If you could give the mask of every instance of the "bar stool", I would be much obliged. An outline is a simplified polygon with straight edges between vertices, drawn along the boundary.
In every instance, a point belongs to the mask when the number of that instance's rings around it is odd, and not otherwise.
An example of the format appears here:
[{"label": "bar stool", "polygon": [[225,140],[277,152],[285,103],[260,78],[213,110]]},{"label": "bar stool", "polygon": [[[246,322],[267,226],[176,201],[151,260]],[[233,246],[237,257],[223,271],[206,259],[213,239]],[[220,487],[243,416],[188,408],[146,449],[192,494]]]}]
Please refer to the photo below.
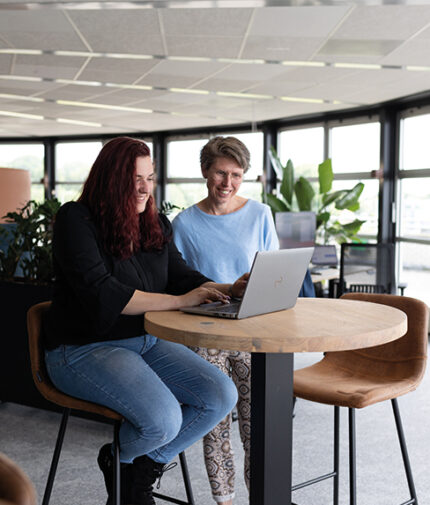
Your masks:
[{"label": "bar stool", "polygon": [[[48,505],[50,498],[67,425],[71,410],[78,410],[99,415],[114,421],[114,434],[113,438],[114,454],[113,505],[120,505],[120,471],[119,448],[119,431],[123,418],[120,414],[104,406],[72,397],[58,390],[51,381],[47,372],[41,338],[42,316],[49,309],[51,302],[42,302],[31,307],[27,314],[27,324],[29,340],[30,357],[33,379],[39,392],[48,400],[64,408],[44,495],[41,505]],[[187,499],[187,501],[183,501],[176,498],[157,493],[153,493],[155,497],[180,505],[195,505],[184,451],[179,456]]]},{"label": "bar stool", "polygon": [[329,478],[333,478],[333,505],[339,504],[339,407],[347,407],[349,416],[349,465],[350,505],[356,505],[356,463],[355,414],[356,410],[387,400],[391,400],[410,496],[402,505],[410,505],[418,503],[398,405],[397,398],[416,389],[423,378],[427,357],[428,321],[429,314],[427,306],[422,301],[408,297],[386,294],[348,293],[341,298],[384,304],[402,310],[408,316],[408,331],[403,337],[388,343],[372,347],[348,351],[327,352],[322,360],[317,363],[294,372],[294,395],[298,398],[334,406],[334,467],[332,472],[293,486],[293,491]]},{"label": "bar stool", "polygon": [[19,466],[5,455],[0,452],[0,505],[37,505],[36,494],[34,487],[29,478]]}]

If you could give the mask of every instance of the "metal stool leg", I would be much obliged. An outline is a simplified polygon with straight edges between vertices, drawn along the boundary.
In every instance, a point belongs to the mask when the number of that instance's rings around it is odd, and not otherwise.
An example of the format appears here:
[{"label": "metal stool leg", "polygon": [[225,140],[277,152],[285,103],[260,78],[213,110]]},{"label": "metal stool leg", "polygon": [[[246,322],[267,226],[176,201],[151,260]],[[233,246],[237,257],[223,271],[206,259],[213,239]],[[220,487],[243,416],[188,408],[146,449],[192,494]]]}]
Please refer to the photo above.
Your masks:
[{"label": "metal stool leg", "polygon": [[413,479],[412,472],[408,455],[405,437],[402,425],[400,413],[398,405],[397,398],[391,400],[398,436],[404,465],[409,489],[411,497],[411,500],[405,503],[418,505],[417,497]]},{"label": "metal stool leg", "polygon": [[114,425],[114,433],[113,444],[114,448],[113,463],[113,473],[114,471],[113,480],[113,505],[120,505],[120,496],[121,492],[120,487],[120,470],[119,447],[119,430],[121,425],[121,421],[116,421]]},{"label": "metal stool leg", "polygon": [[179,455],[180,463],[184,482],[187,498],[189,505],[195,505],[193,494],[191,486],[191,483],[189,475],[188,468],[185,455],[185,452],[181,452]]},{"label": "metal stool leg", "polygon": [[350,505],[356,505],[356,460],[355,419],[355,408],[348,408],[349,418],[349,466],[350,488]]},{"label": "metal stool leg", "polygon": [[59,430],[52,460],[43,498],[42,505],[48,505],[50,498],[55,477],[62,446],[67,425],[70,412],[71,408],[64,408],[63,414]]},{"label": "metal stool leg", "polygon": [[336,406],[334,408],[334,454],[333,471],[334,475],[333,480],[333,505],[339,505],[339,476],[340,444],[340,407]]}]

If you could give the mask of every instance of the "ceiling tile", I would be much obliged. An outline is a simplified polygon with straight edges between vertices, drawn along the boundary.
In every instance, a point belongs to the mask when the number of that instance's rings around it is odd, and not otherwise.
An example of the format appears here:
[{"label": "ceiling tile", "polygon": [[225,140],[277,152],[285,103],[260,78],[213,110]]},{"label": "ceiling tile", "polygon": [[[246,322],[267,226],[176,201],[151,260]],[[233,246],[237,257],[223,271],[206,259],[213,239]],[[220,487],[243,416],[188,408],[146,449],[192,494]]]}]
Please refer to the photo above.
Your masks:
[{"label": "ceiling tile", "polygon": [[271,64],[232,64],[223,70],[217,73],[216,77],[223,80],[262,81],[272,79],[277,77],[285,72],[285,67],[281,65]]},{"label": "ceiling tile", "polygon": [[143,78],[136,82],[140,85],[157,86],[165,88],[175,87],[178,88],[186,88],[192,86],[196,81],[195,77],[183,75],[182,76],[154,74],[150,73]]},{"label": "ceiling tile", "polygon": [[127,10],[101,10],[67,11],[93,51],[120,53],[145,54],[164,54],[162,40],[157,15],[155,9]]},{"label": "ceiling tile", "polygon": [[245,89],[249,89],[256,82],[249,80],[240,80],[220,79],[217,77],[212,78],[200,82],[196,89],[201,89],[211,91],[237,92],[241,92]]},{"label": "ceiling tile", "polygon": [[[133,104],[146,101],[147,100],[164,95],[169,92],[162,90],[135,90],[122,89],[118,90],[102,92],[98,95],[94,95],[86,101],[93,102],[99,102],[110,105],[129,105],[133,106]],[[110,88],[102,88],[106,90]]]},{"label": "ceiling tile", "polygon": [[4,54],[0,54],[0,74],[9,74],[11,70],[13,59],[11,55]]},{"label": "ceiling tile", "polygon": [[318,52],[318,56],[324,57],[329,56],[336,57],[340,56],[347,57],[355,56],[374,57],[379,58],[387,55],[399,46],[403,42],[400,40],[382,40],[376,39],[372,40],[338,39],[329,39]]},{"label": "ceiling tile", "polygon": [[222,37],[226,34],[231,37],[244,35],[250,20],[253,10],[245,8],[211,8],[204,9],[164,9],[160,10],[163,25],[166,36],[189,36]]},{"label": "ceiling tile", "polygon": [[325,42],[325,38],[310,37],[272,36],[269,31],[266,36],[261,35],[255,36],[249,36],[246,41],[242,55],[243,58],[256,59],[260,58],[268,60],[292,60],[299,61],[311,59],[313,56]]},{"label": "ceiling tile", "polygon": [[0,79],[0,93],[9,93],[23,95],[28,96],[32,96],[52,90],[60,86],[56,83],[44,81],[36,82],[31,81],[11,80],[7,79],[7,80]]},{"label": "ceiling tile", "polygon": [[84,69],[79,76],[79,80],[84,80],[106,82],[125,84],[132,84],[157,65],[159,60],[137,60],[127,59],[105,58],[93,58]]},{"label": "ceiling tile", "polygon": [[17,55],[13,68],[16,75],[31,76],[35,76],[45,78],[54,78],[73,79],[83,64],[86,60],[85,58],[57,56],[53,55]]},{"label": "ceiling tile", "polygon": [[400,40],[407,39],[426,26],[430,20],[430,5],[357,5],[351,13],[339,27],[333,35],[334,39],[361,40]]},{"label": "ceiling tile", "polygon": [[29,10],[23,11],[12,10],[8,11],[2,11],[2,16],[0,16],[0,33],[13,47],[29,49],[62,50],[85,50],[86,48],[70,23],[61,10]]},{"label": "ceiling tile", "polygon": [[230,36],[220,36],[216,37],[212,36],[166,36],[168,52],[169,56],[187,56],[198,57],[221,58],[235,58],[239,56],[242,41],[242,37],[234,37]]},{"label": "ceiling tile", "polygon": [[380,60],[380,64],[393,65],[407,65],[426,66],[430,66],[430,35],[429,38],[415,38],[402,45],[393,51],[384,58]]},{"label": "ceiling tile", "polygon": [[152,75],[169,76],[183,76],[192,77],[196,79],[200,79],[206,77],[222,70],[228,66],[224,63],[212,61],[200,61],[202,62],[189,61],[161,60],[151,73]]},{"label": "ceiling tile", "polygon": [[83,101],[87,98],[99,93],[100,87],[96,86],[76,85],[61,85],[56,88],[43,93],[38,95],[39,96],[44,98],[48,98],[52,100],[70,100]]},{"label": "ceiling tile", "polygon": [[250,32],[250,36],[261,36],[265,37],[269,36],[309,38],[319,38],[328,36],[347,13],[351,6],[346,5],[344,6],[326,6],[274,7],[260,8],[254,17]]}]

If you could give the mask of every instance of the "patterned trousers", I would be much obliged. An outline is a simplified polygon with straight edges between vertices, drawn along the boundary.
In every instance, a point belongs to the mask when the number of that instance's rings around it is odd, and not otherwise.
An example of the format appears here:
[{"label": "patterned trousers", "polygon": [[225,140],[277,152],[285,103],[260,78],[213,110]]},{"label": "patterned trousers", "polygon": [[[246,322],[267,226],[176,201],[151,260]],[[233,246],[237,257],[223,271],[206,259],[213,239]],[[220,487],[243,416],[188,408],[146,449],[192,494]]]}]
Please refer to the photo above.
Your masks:
[{"label": "patterned trousers", "polygon": [[[246,486],[249,492],[250,468],[250,442],[251,420],[250,396],[251,374],[251,353],[190,347],[202,357],[219,368],[233,380],[238,390],[238,398],[237,409],[240,435],[245,454],[244,463],[244,474]],[[205,462],[213,497],[216,502],[226,501],[234,497],[235,468],[234,463],[234,455],[231,440],[231,431],[232,415],[231,413],[203,438],[203,445]]]}]

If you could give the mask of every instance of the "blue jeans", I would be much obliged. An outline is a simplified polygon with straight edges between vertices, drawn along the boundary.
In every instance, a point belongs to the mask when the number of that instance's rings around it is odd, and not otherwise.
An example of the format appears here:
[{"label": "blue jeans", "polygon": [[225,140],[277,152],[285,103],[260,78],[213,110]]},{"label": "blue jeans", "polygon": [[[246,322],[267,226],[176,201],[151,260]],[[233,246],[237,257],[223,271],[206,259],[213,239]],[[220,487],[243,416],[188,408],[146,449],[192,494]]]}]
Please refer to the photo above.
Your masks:
[{"label": "blue jeans", "polygon": [[166,463],[207,433],[231,411],[238,399],[235,384],[221,371],[184,346],[159,339],[151,335],[145,335],[128,339],[93,343],[85,345],[62,345],[53,350],[45,352],[47,369],[50,377],[57,388],[69,395],[103,405],[123,415],[125,419],[120,430],[120,462],[130,463],[138,456],[146,454],[156,462]]}]

